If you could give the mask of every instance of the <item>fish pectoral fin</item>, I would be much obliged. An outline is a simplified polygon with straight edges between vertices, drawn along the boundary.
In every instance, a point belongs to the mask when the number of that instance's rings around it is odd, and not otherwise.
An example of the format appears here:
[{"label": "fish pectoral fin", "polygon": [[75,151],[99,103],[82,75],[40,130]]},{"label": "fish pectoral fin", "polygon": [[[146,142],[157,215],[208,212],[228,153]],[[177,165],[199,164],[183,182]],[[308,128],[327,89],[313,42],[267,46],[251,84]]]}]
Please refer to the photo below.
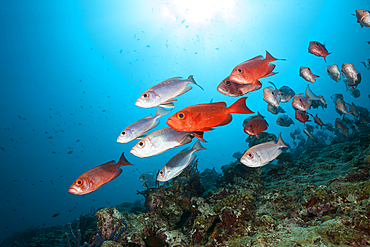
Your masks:
[{"label": "fish pectoral fin", "polygon": [[229,124],[232,120],[232,118],[231,114],[228,114],[227,118],[225,118],[222,122],[217,125],[220,126],[221,126]]},{"label": "fish pectoral fin", "polygon": [[188,84],[187,84],[183,91],[179,93],[176,97],[181,95],[187,92],[193,88]]},{"label": "fish pectoral fin", "polygon": [[118,168],[116,173],[115,174],[112,178],[111,180],[115,179],[116,178],[122,173],[122,169]]},{"label": "fish pectoral fin", "polygon": [[202,131],[194,131],[193,133],[195,137],[199,140],[203,142],[207,142],[203,137],[204,132]]},{"label": "fish pectoral fin", "polygon": [[262,83],[257,79],[253,81],[252,84],[256,86],[262,86]]},{"label": "fish pectoral fin", "polygon": [[259,60],[263,60],[264,59],[262,55],[258,55],[260,56],[257,56],[246,61],[243,63],[250,61]]},{"label": "fish pectoral fin", "polygon": [[204,131],[208,131],[215,130],[213,128],[209,127],[205,127],[200,129],[197,131],[202,131],[200,132]]},{"label": "fish pectoral fin", "polygon": [[147,136],[148,135],[144,134],[139,136],[135,139],[141,139]]}]

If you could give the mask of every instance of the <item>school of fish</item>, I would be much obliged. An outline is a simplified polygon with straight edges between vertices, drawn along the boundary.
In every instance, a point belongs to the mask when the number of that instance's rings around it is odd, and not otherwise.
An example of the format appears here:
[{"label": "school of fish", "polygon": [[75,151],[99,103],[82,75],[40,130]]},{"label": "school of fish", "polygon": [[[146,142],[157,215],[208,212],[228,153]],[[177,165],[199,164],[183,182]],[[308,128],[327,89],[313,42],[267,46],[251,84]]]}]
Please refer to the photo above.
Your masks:
[{"label": "school of fish", "polygon": [[[262,88],[264,78],[278,74],[274,70],[276,66],[271,62],[287,60],[274,58],[267,50],[265,56],[259,55],[238,64],[231,71],[216,87],[217,91],[226,96],[237,97],[243,96],[228,107],[225,102],[214,102],[190,105],[176,112],[166,120],[167,127],[148,133],[159,124],[160,118],[168,114],[174,107],[175,98],[180,96],[191,90],[193,84],[203,90],[191,74],[187,79],[180,77],[174,77],[153,85],[136,100],[135,105],[142,108],[150,108],[157,107],[156,114],[147,116],[126,126],[117,138],[117,143],[127,143],[138,140],[131,150],[131,154],[143,158],[157,155],[170,149],[190,143],[194,137],[198,139],[192,148],[186,148],[175,155],[158,172],[157,168],[152,172],[147,172],[140,176],[140,181],[144,182],[143,188],[148,189],[159,181],[165,182],[176,177],[197,158],[195,152],[207,149],[202,146],[200,142],[207,142],[204,138],[204,133],[213,130],[217,127],[229,124],[233,119],[232,114],[253,114],[246,104],[247,95]],[[276,115],[286,112],[280,104],[292,101],[292,106],[295,111],[295,119],[306,125],[303,131],[311,140],[318,141],[312,134],[314,127],[305,123],[311,122],[310,115],[319,127],[334,128],[332,124],[328,123],[324,124],[317,114],[314,116],[306,111],[311,108],[316,109],[320,106],[326,108],[327,104],[323,96],[318,96],[314,94],[307,83],[305,94],[301,93],[297,94],[290,87],[283,85],[278,89],[273,82],[268,82],[273,86],[266,86],[263,90],[263,99],[267,104],[267,110],[272,114]],[[77,195],[83,195],[94,191],[110,181],[118,177],[122,172],[121,166],[131,165],[122,153],[118,162],[110,161],[89,170],[78,177],[69,188],[68,192]],[[261,167],[276,159],[288,146],[283,140],[279,132],[278,142],[266,142],[251,147],[238,157],[243,165],[251,167]],[[365,108],[345,102],[342,94],[333,94],[332,99],[336,110],[343,118],[335,118],[335,128],[341,130],[343,135],[348,137],[349,132],[348,124],[351,120],[345,116],[351,113],[359,122],[370,123],[369,114]],[[357,88],[361,81],[361,74],[356,71],[353,64],[344,61],[340,68],[337,64],[328,65],[326,69],[330,78],[338,83],[341,79],[354,98],[360,97],[360,92]],[[270,126],[265,119],[258,111],[256,115],[246,118],[242,123],[243,131],[250,136],[258,137]],[[331,54],[324,45],[317,41],[310,41],[308,45],[308,53],[321,57],[327,62],[326,57]],[[313,73],[309,67],[301,66],[298,74],[307,82],[314,83],[320,76]],[[370,27],[370,11],[362,10],[356,10],[355,15],[361,27]],[[284,114],[277,117],[276,124],[284,128],[296,123],[288,115]],[[301,130],[297,129],[290,135],[293,140],[302,138],[299,134]]]}]

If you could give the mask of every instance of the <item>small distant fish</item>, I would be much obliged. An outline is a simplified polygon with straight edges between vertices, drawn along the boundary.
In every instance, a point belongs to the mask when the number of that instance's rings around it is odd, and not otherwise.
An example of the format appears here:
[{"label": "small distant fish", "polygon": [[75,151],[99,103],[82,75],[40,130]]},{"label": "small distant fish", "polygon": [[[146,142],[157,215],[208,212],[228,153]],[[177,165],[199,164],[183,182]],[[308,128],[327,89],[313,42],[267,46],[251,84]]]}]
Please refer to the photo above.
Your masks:
[{"label": "small distant fish", "polygon": [[197,140],[197,141],[189,151],[189,148],[185,149],[177,154],[168,161],[165,165],[159,172],[157,176],[157,180],[163,182],[167,181],[179,175],[187,166],[193,162],[196,157],[196,155],[194,155],[194,152],[202,150],[206,150],[205,149],[201,144],[199,140]]},{"label": "small distant fish", "polygon": [[118,177],[123,171],[118,167],[129,165],[133,165],[128,162],[124,156],[124,151],[116,164],[114,160],[103,164],[99,166],[95,167],[79,176],[69,188],[68,192],[77,195],[82,195],[93,192],[99,188],[106,183]]},{"label": "small distant fish", "polygon": [[344,102],[343,97],[341,94],[336,94],[332,96],[335,106],[336,112],[341,115],[350,113],[346,105],[347,103]]},{"label": "small distant fish", "polygon": [[248,149],[244,154],[240,160],[241,163],[249,167],[260,167],[265,165],[279,156],[282,152],[282,148],[289,148],[282,139],[281,137],[281,133],[280,132],[279,137],[277,143],[271,142],[267,142],[259,144]]},{"label": "small distant fish", "polygon": [[367,10],[358,9],[360,10],[356,10],[356,14],[355,15],[357,19],[357,23],[359,23],[361,27],[361,28],[365,26],[366,27],[370,27],[370,11],[365,11]]},{"label": "small distant fish", "polygon": [[367,70],[370,70],[370,58],[368,59],[366,60],[368,61],[362,62],[361,62],[365,67]]},{"label": "small distant fish", "polygon": [[74,152],[71,150],[66,154],[72,154]]},{"label": "small distant fish", "polygon": [[235,158],[239,160],[243,155],[243,153],[239,151],[237,152],[236,152],[231,156],[234,158]]},{"label": "small distant fish", "polygon": [[278,107],[281,99],[280,92],[272,82],[268,82],[271,83],[275,88],[274,90],[274,88],[270,86],[263,89],[263,100],[269,104],[275,107]]},{"label": "small distant fish", "polygon": [[337,82],[340,80],[340,72],[338,66],[335,64],[327,66],[327,71],[330,77]]},{"label": "small distant fish", "polygon": [[279,116],[276,121],[277,124],[284,127],[288,127],[292,124],[294,124],[293,120],[287,115],[281,115],[283,116]]},{"label": "small distant fish", "polygon": [[228,124],[232,121],[232,117],[231,113],[249,114],[253,113],[246,105],[246,101],[247,97],[242,97],[235,102],[231,106],[227,107],[225,102],[219,102],[204,104],[200,104],[189,106],[179,111],[167,119],[166,123],[171,127],[179,131],[186,132],[198,132],[209,131],[213,130],[213,127],[222,126]]},{"label": "small distant fish", "polygon": [[322,57],[323,57],[325,62],[326,62],[326,56],[330,54],[332,54],[327,51],[326,46],[316,41],[311,41],[309,44],[308,52],[317,56]]},{"label": "small distant fish", "polygon": [[187,92],[193,88],[188,84],[194,84],[198,86],[203,90],[203,88],[196,83],[192,74],[185,80],[181,77],[176,77],[168,79],[157,84],[153,86],[146,91],[139,97],[135,103],[135,105],[144,108],[149,108],[153,107],[160,106],[167,108],[173,108],[174,106],[173,102],[176,101],[175,97],[179,96]]},{"label": "small distant fish", "polygon": [[258,112],[257,111],[257,115],[253,117],[246,119],[243,122],[244,132],[248,134],[249,135],[254,135],[258,138],[259,138],[259,134],[263,133],[261,132],[267,129],[268,125],[268,124],[264,117]]},{"label": "small distant fish", "polygon": [[349,105],[349,110],[351,114],[355,117],[359,117],[359,112],[355,104],[354,105],[353,101],[351,105]]},{"label": "small distant fish", "polygon": [[313,136],[312,131],[311,133],[308,129],[304,128],[303,131],[310,139],[316,142],[317,141],[315,137]]},{"label": "small distant fish", "polygon": [[277,107],[271,106],[273,105],[268,104],[267,109],[268,111],[275,115],[277,115],[279,113],[284,113],[286,112],[281,106]]},{"label": "small distant fish", "polygon": [[309,85],[307,85],[305,95],[304,97],[302,93],[294,96],[293,99],[292,104],[293,108],[301,111],[305,111],[311,106],[311,102],[308,100],[323,100],[317,96],[310,90]]},{"label": "small distant fish", "polygon": [[300,71],[299,75],[304,79],[309,82],[313,83],[317,80],[315,78],[319,77],[318,75],[314,75],[310,69],[311,68],[306,67],[302,67],[304,66],[300,67]]},{"label": "small distant fish", "polygon": [[130,153],[138,157],[147,157],[157,155],[169,149],[179,146],[184,145],[191,142],[194,137],[194,134],[190,132],[182,132],[175,130],[170,127],[167,127],[156,131],[148,135],[141,140],[131,149]]},{"label": "small distant fish", "polygon": [[244,95],[250,92],[255,91],[261,88],[263,84],[259,83],[245,84],[239,84],[230,80],[227,76],[217,87],[217,91],[225,95],[230,96],[236,97]]},{"label": "small distant fish", "polygon": [[146,133],[157,126],[159,123],[158,117],[159,118],[169,113],[172,110],[166,110],[162,107],[158,106],[155,116],[149,115],[142,119],[141,119],[125,128],[120,134],[117,139],[117,142],[122,143],[127,143],[135,139],[142,138],[144,135]]},{"label": "small distant fish", "polygon": [[341,130],[346,130],[348,129],[347,124],[340,119],[341,118],[336,118],[335,121],[335,127]]},{"label": "small distant fish", "polygon": [[341,70],[345,77],[344,79],[348,86],[357,86],[361,81],[361,74],[356,71],[352,63],[344,63],[342,64],[342,68]]},{"label": "small distant fish", "polygon": [[56,213],[52,215],[52,217],[56,217],[60,215],[60,213]]},{"label": "small distant fish", "polygon": [[246,61],[236,66],[233,70],[230,75],[230,80],[240,84],[257,84],[261,82],[257,81],[261,78],[269,77],[278,73],[272,72],[276,66],[269,63],[278,60],[286,60],[284,59],[277,59],[272,57],[270,53],[266,51],[266,55],[265,59],[260,55]]},{"label": "small distant fish", "polygon": [[295,93],[290,87],[286,86],[282,86],[279,90],[280,94],[280,99],[281,97],[280,101],[284,103],[289,102],[291,98],[295,95]]},{"label": "small distant fish", "polygon": [[140,181],[145,182],[146,182],[156,177],[157,173],[157,169],[156,169],[152,172],[146,172],[142,174],[139,178]]},{"label": "small distant fish", "polygon": [[355,98],[361,97],[360,96],[361,94],[359,89],[350,89],[350,94]]},{"label": "small distant fish", "polygon": [[308,113],[304,111],[295,110],[295,118],[299,121],[303,123],[308,122],[310,122]]}]

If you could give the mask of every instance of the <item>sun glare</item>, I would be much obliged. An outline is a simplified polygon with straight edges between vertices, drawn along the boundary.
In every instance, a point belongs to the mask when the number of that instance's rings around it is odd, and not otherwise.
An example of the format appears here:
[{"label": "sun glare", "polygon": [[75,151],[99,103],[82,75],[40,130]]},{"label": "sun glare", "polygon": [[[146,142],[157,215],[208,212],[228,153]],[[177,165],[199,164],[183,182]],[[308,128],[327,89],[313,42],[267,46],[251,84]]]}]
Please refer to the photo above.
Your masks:
[{"label": "sun glare", "polygon": [[230,0],[227,1],[223,0],[186,0],[188,1],[180,0],[174,0],[173,2],[166,5],[162,7],[162,13],[163,17],[170,18],[176,20],[185,21],[188,23],[199,23],[207,21],[214,19],[221,19],[219,18],[227,19],[232,17],[232,10],[234,5],[234,1]]}]

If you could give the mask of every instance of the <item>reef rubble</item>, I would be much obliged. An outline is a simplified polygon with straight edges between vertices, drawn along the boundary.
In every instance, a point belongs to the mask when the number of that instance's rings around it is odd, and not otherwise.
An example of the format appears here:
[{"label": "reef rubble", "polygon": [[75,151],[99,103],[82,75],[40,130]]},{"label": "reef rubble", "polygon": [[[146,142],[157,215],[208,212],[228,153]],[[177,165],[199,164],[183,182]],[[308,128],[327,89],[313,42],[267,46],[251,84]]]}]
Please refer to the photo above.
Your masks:
[{"label": "reef rubble", "polygon": [[[104,208],[96,212],[96,221],[89,221],[89,226],[80,230],[83,240],[92,243],[93,238],[88,238],[97,231],[107,239],[123,216],[129,227],[114,241],[105,241],[102,246],[128,246],[153,247],[162,246],[179,247],[192,246],[196,247],[239,246],[370,246],[370,133],[368,129],[345,140],[319,148],[313,145],[307,145],[298,158],[294,158],[288,151],[278,157],[277,163],[258,168],[245,167],[237,159],[222,167],[222,174],[215,174],[214,170],[209,169],[201,173],[193,166],[186,170],[167,187],[149,189],[143,193],[145,200],[144,206],[135,205],[135,211],[122,206]],[[67,228],[59,225],[48,232],[28,234],[21,244],[20,239],[8,238],[0,246],[66,246],[64,235]],[[270,134],[264,137],[274,140]],[[44,245],[37,241],[42,238]],[[55,241],[51,244],[53,237]]]}]

